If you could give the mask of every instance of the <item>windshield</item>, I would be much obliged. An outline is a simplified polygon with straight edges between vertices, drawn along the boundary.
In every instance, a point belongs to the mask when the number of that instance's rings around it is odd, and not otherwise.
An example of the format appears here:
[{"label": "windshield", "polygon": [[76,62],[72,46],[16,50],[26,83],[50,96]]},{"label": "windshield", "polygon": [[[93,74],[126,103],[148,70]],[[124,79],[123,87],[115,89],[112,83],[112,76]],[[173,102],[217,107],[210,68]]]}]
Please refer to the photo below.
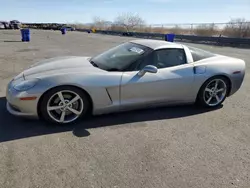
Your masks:
[{"label": "windshield", "polygon": [[122,71],[124,70],[133,63],[141,57],[147,53],[148,53],[153,50],[145,46],[129,42],[127,42],[113,48],[97,56],[90,59],[90,62],[95,66],[108,71]]}]

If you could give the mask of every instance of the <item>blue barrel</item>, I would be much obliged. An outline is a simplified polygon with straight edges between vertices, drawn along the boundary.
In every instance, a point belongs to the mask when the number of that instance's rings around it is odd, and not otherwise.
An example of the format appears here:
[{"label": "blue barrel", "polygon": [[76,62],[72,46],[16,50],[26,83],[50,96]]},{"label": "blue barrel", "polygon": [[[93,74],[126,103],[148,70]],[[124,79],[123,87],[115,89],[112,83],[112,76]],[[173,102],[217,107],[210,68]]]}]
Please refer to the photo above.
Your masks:
[{"label": "blue barrel", "polygon": [[22,41],[25,42],[29,42],[30,40],[30,30],[28,29],[21,29]]},{"label": "blue barrel", "polygon": [[174,42],[175,34],[166,34],[165,37],[165,41],[172,42]]},{"label": "blue barrel", "polygon": [[26,38],[25,34],[24,33],[24,29],[19,30],[21,31],[21,40],[24,42]]},{"label": "blue barrel", "polygon": [[26,29],[25,32],[26,42],[29,42],[30,40],[30,29]]},{"label": "blue barrel", "polygon": [[61,31],[62,35],[65,35],[66,33],[66,28],[62,28]]}]

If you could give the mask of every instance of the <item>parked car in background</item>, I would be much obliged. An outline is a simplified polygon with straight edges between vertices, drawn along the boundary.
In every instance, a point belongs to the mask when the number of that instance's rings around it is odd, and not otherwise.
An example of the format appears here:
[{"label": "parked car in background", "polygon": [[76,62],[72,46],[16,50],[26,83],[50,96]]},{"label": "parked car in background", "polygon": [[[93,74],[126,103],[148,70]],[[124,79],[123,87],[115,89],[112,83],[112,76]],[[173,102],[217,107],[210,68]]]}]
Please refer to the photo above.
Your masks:
[{"label": "parked car in background", "polygon": [[14,20],[10,21],[10,24],[21,24],[21,22],[17,20]]},{"label": "parked car in background", "polygon": [[64,26],[66,27],[62,27],[64,28],[68,31],[75,31],[75,28],[70,26]]},{"label": "parked car in background", "polygon": [[5,29],[5,28],[4,24],[0,22],[0,29]]},{"label": "parked car in background", "polygon": [[10,26],[9,22],[4,21],[0,21],[0,28],[3,29],[9,29],[10,28],[9,24]]},{"label": "parked car in background", "polygon": [[13,20],[9,22],[11,23],[9,25],[10,29],[20,29],[21,27],[21,22],[17,20]]}]

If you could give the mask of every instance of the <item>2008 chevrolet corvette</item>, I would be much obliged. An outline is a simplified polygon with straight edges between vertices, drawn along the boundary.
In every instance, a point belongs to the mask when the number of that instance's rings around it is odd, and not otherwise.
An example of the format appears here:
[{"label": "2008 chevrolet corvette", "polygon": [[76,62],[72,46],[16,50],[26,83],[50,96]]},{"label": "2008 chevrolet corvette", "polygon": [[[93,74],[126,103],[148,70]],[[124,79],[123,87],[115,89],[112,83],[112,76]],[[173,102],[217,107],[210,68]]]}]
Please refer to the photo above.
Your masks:
[{"label": "2008 chevrolet corvette", "polygon": [[221,104],[228,97],[232,95],[239,90],[243,82],[245,74],[245,62],[240,59],[215,54],[199,49],[176,43],[170,43],[165,41],[141,39],[123,43],[101,54],[94,57],[61,57],[44,60],[33,65],[14,78],[8,85],[7,90],[7,110],[12,114],[19,116],[31,116],[41,118],[53,123],[65,124],[74,122],[84,117],[89,113],[94,115],[147,107],[173,104],[196,103],[204,107],[215,107]]}]

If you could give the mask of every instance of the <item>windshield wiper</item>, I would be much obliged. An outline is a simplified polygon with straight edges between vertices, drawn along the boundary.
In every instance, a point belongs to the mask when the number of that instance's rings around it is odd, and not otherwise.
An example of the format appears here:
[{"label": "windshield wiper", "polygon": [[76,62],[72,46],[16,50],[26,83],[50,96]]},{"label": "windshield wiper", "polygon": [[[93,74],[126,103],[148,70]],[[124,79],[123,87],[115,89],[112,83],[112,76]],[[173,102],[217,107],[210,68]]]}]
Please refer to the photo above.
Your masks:
[{"label": "windshield wiper", "polygon": [[111,69],[107,69],[107,71],[112,71],[110,72],[115,71],[113,72],[117,71],[121,71],[119,69],[115,68],[109,68]]},{"label": "windshield wiper", "polygon": [[95,67],[99,67],[96,63],[91,60],[90,63]]}]

